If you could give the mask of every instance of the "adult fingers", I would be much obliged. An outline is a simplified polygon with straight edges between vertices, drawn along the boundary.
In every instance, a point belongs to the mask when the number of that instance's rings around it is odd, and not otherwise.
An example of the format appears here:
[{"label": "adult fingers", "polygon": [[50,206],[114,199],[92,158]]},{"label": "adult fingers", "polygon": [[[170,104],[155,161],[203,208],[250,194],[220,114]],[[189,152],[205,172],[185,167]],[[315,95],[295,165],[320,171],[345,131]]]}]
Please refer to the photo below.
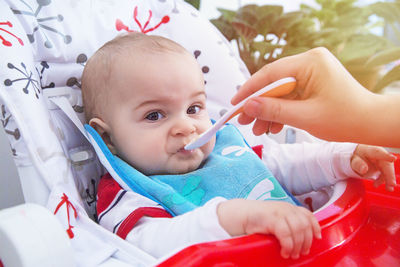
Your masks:
[{"label": "adult fingers", "polygon": [[311,118],[315,116],[315,111],[312,111],[313,107],[312,103],[308,100],[304,100],[300,101],[283,99],[263,97],[257,97],[253,98],[246,102],[243,108],[244,112],[248,117],[252,117],[260,120],[292,125],[296,127],[296,125],[302,125],[304,129],[304,125],[310,123]]},{"label": "adult fingers", "polygon": [[251,117],[245,114],[246,113],[241,113],[238,118],[238,123],[239,123],[243,125],[245,125],[249,124],[255,120],[255,118],[253,117]]},{"label": "adult fingers", "polygon": [[302,58],[304,56],[295,55],[297,56],[286,57],[268,64],[261,68],[261,69],[251,76],[251,78],[244,83],[234,97],[232,98],[231,103],[235,105],[248,96],[264,87],[265,86],[273,82],[285,77],[292,77],[296,78],[298,72],[299,72],[303,69]]},{"label": "adult fingers", "polygon": [[253,127],[253,131],[254,135],[258,136],[269,132],[270,124],[270,122],[268,121],[261,120],[257,119],[254,124]]},{"label": "adult fingers", "polygon": [[[241,113],[238,118],[238,122],[239,124],[246,125],[252,123],[255,119],[255,118],[247,116],[245,113]],[[269,126],[269,130],[271,133],[276,134],[280,132],[283,129],[284,125],[279,123],[271,122]],[[267,127],[266,125],[262,128],[264,129],[266,133],[268,133],[268,129],[265,127]],[[257,131],[258,133],[258,130]]]},{"label": "adult fingers", "polygon": [[269,129],[272,134],[276,134],[280,132],[282,130],[284,125],[279,123],[272,122],[270,126],[270,129]]}]

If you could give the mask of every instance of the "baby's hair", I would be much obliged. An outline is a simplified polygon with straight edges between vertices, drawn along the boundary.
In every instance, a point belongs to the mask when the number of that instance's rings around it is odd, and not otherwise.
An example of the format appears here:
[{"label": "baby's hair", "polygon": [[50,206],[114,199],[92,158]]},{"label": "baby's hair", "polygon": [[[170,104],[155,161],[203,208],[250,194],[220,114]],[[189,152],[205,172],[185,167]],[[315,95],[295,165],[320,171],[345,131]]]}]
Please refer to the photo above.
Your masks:
[{"label": "baby's hair", "polygon": [[112,67],[121,57],[134,56],[140,54],[148,54],[172,52],[179,53],[189,53],[181,45],[169,39],[160,36],[152,35],[146,35],[142,33],[134,32],[120,35],[105,44],[95,52],[93,56],[88,61],[85,66],[82,76],[82,95],[86,121],[88,122],[92,118],[100,116],[102,107],[106,104],[107,94],[112,92],[112,86],[109,82],[110,78],[113,74]]}]

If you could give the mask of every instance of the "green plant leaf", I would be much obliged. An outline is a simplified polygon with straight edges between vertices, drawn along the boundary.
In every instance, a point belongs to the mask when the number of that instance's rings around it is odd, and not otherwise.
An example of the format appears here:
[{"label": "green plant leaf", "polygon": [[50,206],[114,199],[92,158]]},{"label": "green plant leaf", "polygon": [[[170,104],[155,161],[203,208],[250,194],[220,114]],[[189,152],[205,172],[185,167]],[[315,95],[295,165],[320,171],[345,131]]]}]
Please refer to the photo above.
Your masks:
[{"label": "green plant leaf", "polygon": [[257,11],[255,11],[259,8],[258,5],[254,4],[246,4],[248,5],[241,6],[238,11],[238,13],[243,12],[247,12],[251,13],[256,16]]},{"label": "green plant leaf", "polygon": [[241,22],[246,23],[249,25],[253,25],[257,23],[258,19],[255,11],[249,8],[247,9],[243,8],[239,10],[232,22],[234,21],[237,22]]},{"label": "green plant leaf", "polygon": [[255,10],[257,17],[264,17],[268,15],[273,14],[279,17],[280,16],[283,14],[283,7],[280,5],[264,5],[260,6]]},{"label": "green plant leaf", "polygon": [[257,30],[253,27],[249,25],[244,22],[238,21],[233,21],[232,24],[233,28],[236,30],[237,34],[246,40],[246,42],[250,42],[251,41],[258,35]]},{"label": "green plant leaf", "polygon": [[371,11],[371,13],[383,18],[387,21],[390,22],[394,22],[399,21],[400,15],[400,3],[388,2],[378,2],[370,5],[369,8]]},{"label": "green plant leaf", "polygon": [[261,42],[254,42],[251,44],[251,48],[256,51],[259,51],[261,56],[265,56],[264,55],[273,51],[278,48],[282,48],[283,47],[282,45],[274,44],[269,43],[264,41],[259,41]]},{"label": "green plant leaf", "polygon": [[199,10],[200,6],[200,0],[186,0],[184,1],[190,4],[195,7],[195,8]]},{"label": "green plant leaf", "polygon": [[365,28],[368,23],[369,19],[368,21],[369,16],[362,10],[364,9],[358,8],[360,9],[355,9],[350,11],[346,13],[343,13],[336,17],[335,20],[329,25],[338,28],[346,28],[350,27],[356,30],[361,30]]},{"label": "green plant leaf", "polygon": [[338,55],[339,59],[344,63],[360,58],[368,58],[379,51],[389,48],[390,44],[387,39],[373,34],[361,34],[359,35],[355,35],[350,38]]},{"label": "green plant leaf", "polygon": [[294,55],[308,51],[311,48],[307,46],[302,46],[304,47],[285,47],[284,52],[280,54],[278,58],[280,58],[288,56]]},{"label": "green plant leaf", "polygon": [[[358,0],[314,0],[312,5],[300,4],[300,11],[285,13],[282,5],[246,5],[235,11],[224,9],[218,9],[221,13],[220,18],[211,21],[224,35],[229,40],[237,40],[239,54],[252,74],[264,64],[285,56],[297,54],[318,46],[323,46],[327,48],[347,67],[351,67],[355,75],[359,71],[367,76],[372,73],[382,65],[399,58],[400,48],[394,49],[392,44],[386,38],[373,34],[371,30],[383,27],[383,20],[392,25],[397,25],[400,21],[400,0],[386,2],[379,0],[372,4],[360,4]],[[370,19],[376,14],[378,19]],[[395,33],[400,36],[400,32],[396,29]],[[261,35],[264,40],[259,43]],[[381,83],[385,82],[386,78]]]},{"label": "green plant leaf", "polygon": [[373,90],[374,92],[378,92],[382,90],[384,88],[392,83],[392,82],[400,80],[400,65],[398,65],[393,68],[385,75],[382,77],[374,88]]},{"label": "green plant leaf", "polygon": [[267,34],[272,32],[273,26],[276,21],[277,21],[278,17],[278,15],[273,13],[265,16],[261,17],[255,25],[257,32],[263,36],[266,36]]},{"label": "green plant leaf", "polygon": [[394,47],[389,49],[381,51],[370,57],[366,63],[366,67],[371,67],[384,65],[400,59],[400,47]]},{"label": "green plant leaf", "polygon": [[231,22],[235,17],[237,13],[238,12],[226,9],[221,8],[217,8],[217,9],[221,14],[220,18],[222,18],[229,22]]},{"label": "green plant leaf", "polygon": [[295,11],[297,12],[289,12],[284,14],[274,23],[273,30],[272,32],[276,35],[280,37],[281,36],[290,28],[295,24],[299,22],[303,17],[303,12],[299,11]]},{"label": "green plant leaf", "polygon": [[302,20],[292,26],[292,27],[287,30],[285,38],[287,46],[295,46],[304,47],[302,46],[312,47],[314,42],[317,38],[317,34],[315,30],[315,25],[314,21],[310,18],[303,18]]},{"label": "green plant leaf", "polygon": [[220,19],[214,19],[210,20],[213,25],[216,26],[219,31],[223,34],[226,39],[230,41],[237,38],[238,37],[238,33],[237,35],[236,31],[230,23],[224,20],[219,18]]}]

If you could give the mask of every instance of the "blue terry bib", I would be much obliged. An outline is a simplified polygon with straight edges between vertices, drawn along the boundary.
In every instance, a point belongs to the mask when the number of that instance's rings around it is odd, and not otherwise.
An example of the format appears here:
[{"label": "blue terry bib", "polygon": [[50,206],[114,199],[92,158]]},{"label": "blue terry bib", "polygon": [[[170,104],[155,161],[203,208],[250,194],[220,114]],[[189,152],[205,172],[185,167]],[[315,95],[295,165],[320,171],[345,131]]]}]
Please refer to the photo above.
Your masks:
[{"label": "blue terry bib", "polygon": [[239,198],[257,200],[274,200],[285,201],[297,205],[297,200],[284,190],[265,165],[251,149],[237,129],[232,125],[228,124],[217,133],[215,148],[200,168],[189,173],[177,175],[158,175],[146,176],[109,151],[107,147],[94,129],[88,125],[84,125],[93,145],[103,164],[113,177],[124,189],[133,191],[153,200],[161,205],[173,215],[182,214],[203,205],[212,198],[219,196],[228,199]]}]

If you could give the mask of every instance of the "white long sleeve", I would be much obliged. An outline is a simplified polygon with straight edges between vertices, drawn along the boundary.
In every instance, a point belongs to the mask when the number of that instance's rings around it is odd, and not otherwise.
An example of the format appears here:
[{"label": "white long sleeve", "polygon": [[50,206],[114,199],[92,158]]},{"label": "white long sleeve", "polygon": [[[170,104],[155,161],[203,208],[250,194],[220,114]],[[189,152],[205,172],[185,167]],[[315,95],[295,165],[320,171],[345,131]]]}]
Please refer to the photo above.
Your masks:
[{"label": "white long sleeve", "polygon": [[263,160],[267,166],[282,185],[289,191],[296,195],[318,190],[322,187],[335,184],[338,181],[343,180],[349,177],[359,177],[359,175],[353,171],[350,165],[350,161],[357,144],[349,143],[320,142],[314,143],[279,144],[267,136],[263,136],[262,141],[264,146],[263,155]]},{"label": "white long sleeve", "polygon": [[230,238],[230,235],[220,226],[216,212],[218,204],[226,200],[221,197],[210,199],[205,205],[187,213],[171,218],[158,218],[144,217],[139,220],[135,227],[131,230],[126,239],[129,242],[139,247],[153,256],[158,258],[170,253],[175,250],[183,248],[196,243],[220,240]]}]

